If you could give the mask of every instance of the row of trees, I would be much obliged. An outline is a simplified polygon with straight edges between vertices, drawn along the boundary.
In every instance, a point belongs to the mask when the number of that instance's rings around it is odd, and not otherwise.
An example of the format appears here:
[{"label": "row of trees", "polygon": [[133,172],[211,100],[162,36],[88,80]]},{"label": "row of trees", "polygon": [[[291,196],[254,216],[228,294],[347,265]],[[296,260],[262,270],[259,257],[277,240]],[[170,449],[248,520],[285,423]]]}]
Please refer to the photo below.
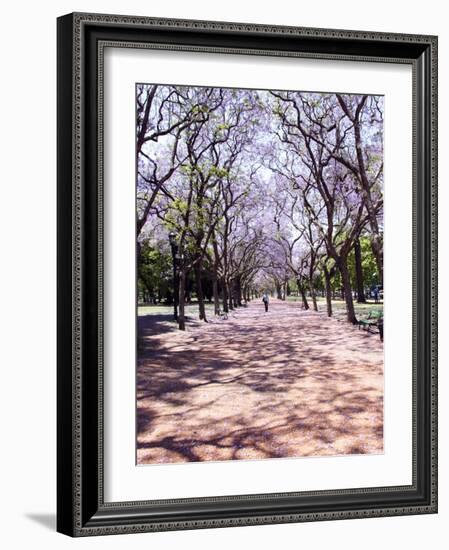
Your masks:
[{"label": "row of trees", "polygon": [[191,288],[195,288],[200,319],[207,321],[205,299],[212,298],[215,314],[238,306],[266,288],[280,288],[294,281],[305,308],[317,308],[316,291],[324,281],[328,314],[332,315],[331,299],[337,279],[343,289],[348,321],[356,322],[353,299],[354,277],[350,277],[353,264],[358,298],[362,301],[366,278],[363,265],[374,259],[377,281],[382,282],[383,264],[382,245],[383,171],[382,156],[382,97],[368,96],[145,85],[137,86],[137,228],[139,284],[144,291],[154,287],[156,274],[161,273],[158,291],[165,285],[169,293],[170,253],[176,270],[176,280],[171,291],[179,305],[178,320],[180,330],[185,328],[185,303]]},{"label": "row of trees", "polygon": [[[173,305],[175,298],[176,287],[173,275],[173,256],[167,243],[159,243],[159,248],[153,248],[148,241],[142,244],[141,251],[138,285],[139,300],[144,303]],[[356,262],[356,255],[353,249],[349,256],[348,263],[351,285],[354,290],[354,298],[360,303],[366,303],[367,299],[373,288],[378,287],[378,281],[375,260],[371,250],[371,245],[367,237],[362,237],[359,242],[363,252],[359,257],[363,258],[361,265]],[[235,291],[232,295],[232,299],[229,304],[231,309],[251,300],[266,290],[280,300],[285,300],[290,296],[300,295],[295,278],[291,276],[286,279],[280,277],[275,265],[271,269],[267,269],[265,278],[258,278],[257,284],[254,279],[240,296]],[[210,303],[214,303],[214,287],[211,267],[207,261],[203,264],[202,283],[203,290],[206,301]],[[325,286],[325,279],[322,272],[317,272],[312,280],[313,293],[322,298],[326,297]],[[186,286],[186,303],[193,303],[197,294],[195,280],[192,273],[187,275]],[[337,270],[331,280],[331,291],[332,299],[340,299],[342,290],[340,274]],[[306,287],[305,294],[305,308],[310,309],[308,297],[311,301],[312,293]],[[218,306],[222,301],[222,290],[220,281],[218,281]],[[290,275],[286,270],[286,276]]]}]

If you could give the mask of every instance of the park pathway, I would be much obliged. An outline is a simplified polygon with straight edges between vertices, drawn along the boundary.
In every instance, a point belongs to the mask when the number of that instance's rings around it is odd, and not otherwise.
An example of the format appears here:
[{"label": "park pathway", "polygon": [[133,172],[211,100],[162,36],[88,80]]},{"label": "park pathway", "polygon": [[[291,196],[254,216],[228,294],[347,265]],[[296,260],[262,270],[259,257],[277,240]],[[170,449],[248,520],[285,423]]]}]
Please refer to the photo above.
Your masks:
[{"label": "park pathway", "polygon": [[378,337],[319,313],[301,310],[299,304],[271,300],[269,313],[265,313],[262,302],[256,301],[230,315],[228,320],[194,324],[184,333],[173,329],[170,324],[149,316],[141,318],[143,336],[137,371],[137,459],[139,464],[238,459],[247,459],[377,453],[383,453],[383,347]]}]

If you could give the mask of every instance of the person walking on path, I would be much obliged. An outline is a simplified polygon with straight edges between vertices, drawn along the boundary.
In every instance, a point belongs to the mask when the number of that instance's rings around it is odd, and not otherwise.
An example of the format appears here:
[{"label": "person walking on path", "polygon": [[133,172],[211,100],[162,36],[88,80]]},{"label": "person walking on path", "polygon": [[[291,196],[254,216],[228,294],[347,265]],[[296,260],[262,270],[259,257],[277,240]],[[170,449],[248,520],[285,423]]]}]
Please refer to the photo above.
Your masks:
[{"label": "person walking on path", "polygon": [[269,298],[268,294],[265,292],[263,295],[262,300],[264,304],[265,308],[265,312],[268,312]]}]

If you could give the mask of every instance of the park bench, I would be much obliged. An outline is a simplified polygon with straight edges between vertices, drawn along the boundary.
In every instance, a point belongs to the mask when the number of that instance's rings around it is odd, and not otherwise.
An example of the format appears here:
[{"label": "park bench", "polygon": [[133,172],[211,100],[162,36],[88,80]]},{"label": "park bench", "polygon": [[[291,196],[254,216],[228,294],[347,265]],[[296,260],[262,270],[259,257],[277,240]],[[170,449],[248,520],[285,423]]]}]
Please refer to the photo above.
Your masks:
[{"label": "park bench", "polygon": [[358,321],[359,330],[361,328],[370,332],[375,329],[377,329],[379,333],[380,338],[383,342],[383,311],[373,310],[369,312],[369,313],[367,318]]}]

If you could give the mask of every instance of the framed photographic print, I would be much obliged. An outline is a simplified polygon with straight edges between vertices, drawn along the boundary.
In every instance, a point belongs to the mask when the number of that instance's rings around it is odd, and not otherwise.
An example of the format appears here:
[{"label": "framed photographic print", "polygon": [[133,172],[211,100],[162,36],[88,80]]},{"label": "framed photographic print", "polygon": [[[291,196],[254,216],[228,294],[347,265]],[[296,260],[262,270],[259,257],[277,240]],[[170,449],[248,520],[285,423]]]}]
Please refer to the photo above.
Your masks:
[{"label": "framed photographic print", "polygon": [[437,122],[437,37],[427,36],[72,13],[58,19],[58,532],[78,536],[427,513],[437,512],[437,282],[436,278]]}]

